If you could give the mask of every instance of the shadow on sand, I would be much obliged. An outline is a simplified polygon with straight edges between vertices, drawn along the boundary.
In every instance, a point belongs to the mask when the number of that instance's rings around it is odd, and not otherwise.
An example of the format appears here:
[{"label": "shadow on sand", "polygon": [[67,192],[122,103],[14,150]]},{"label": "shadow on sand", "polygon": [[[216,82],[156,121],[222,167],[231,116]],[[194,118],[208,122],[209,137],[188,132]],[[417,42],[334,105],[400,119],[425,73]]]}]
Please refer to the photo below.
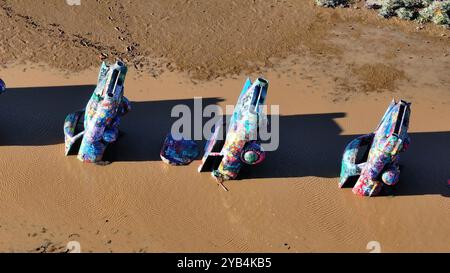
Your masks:
[{"label": "shadow on sand", "polygon": [[[153,161],[160,160],[160,151],[166,136],[170,131],[173,123],[178,119],[171,117],[172,108],[177,105],[185,105],[194,110],[194,99],[183,99],[181,100],[148,101],[146,102],[131,102],[132,106],[131,110],[127,115],[123,117],[120,127],[122,134],[119,140],[108,148],[103,159],[113,162],[122,161]],[[219,98],[203,98],[203,107],[216,104],[223,100]],[[205,141],[199,141],[199,147],[203,148]],[[191,120],[192,125],[194,117],[192,113]],[[205,118],[202,122],[206,122]]]},{"label": "shadow on sand", "polygon": [[[346,113],[326,113],[320,114],[280,116],[280,140],[278,150],[268,153],[266,160],[261,165],[243,170],[241,178],[278,178],[311,176],[333,178],[339,177],[341,158],[344,146],[358,135],[341,135],[342,131],[334,119],[346,117]],[[0,146],[34,146],[60,144],[64,142],[63,123],[67,114],[85,106],[95,86],[91,85],[71,86],[24,88],[12,88],[6,93],[0,96]],[[177,119],[169,117],[173,106],[180,104],[188,105],[193,110],[194,99],[186,100],[176,100],[132,102],[132,110],[122,120],[121,127],[122,135],[118,142],[110,146],[105,154],[105,159],[113,162],[122,161],[160,161],[159,154],[162,143],[172,124]],[[450,195],[450,188],[447,183],[450,178],[450,132],[410,133],[412,141],[410,149],[402,155],[401,163],[403,166],[400,183],[392,189],[395,195],[414,195],[429,194]],[[219,103],[221,98],[205,98],[202,106]],[[65,159],[61,153],[61,160]]]},{"label": "shadow on sand", "polygon": [[[346,117],[345,113],[318,114],[285,116],[280,116],[280,140],[278,150],[268,153],[266,159],[261,165],[249,168],[244,171],[242,178],[276,178],[313,176],[331,178],[339,177],[343,150],[348,143],[360,135],[341,135],[342,129],[333,119]],[[384,194],[406,195],[437,194],[450,197],[450,188],[447,183],[450,178],[450,132],[425,132],[423,133],[409,133],[412,141],[410,148],[401,155],[401,175],[399,184],[394,187],[383,187],[389,189]]]},{"label": "shadow on sand", "polygon": [[81,85],[79,86],[36,87],[28,88],[11,88],[5,93],[0,96],[0,145],[5,146],[35,146],[59,144],[64,142],[63,126],[66,115],[71,112],[84,107],[95,87],[92,85]]},{"label": "shadow on sand", "polygon": [[[37,87],[29,88],[12,88],[0,97],[0,146],[39,146],[59,144],[64,143],[63,125],[65,117],[70,113],[85,107],[95,87],[94,85],[82,85],[78,86]],[[121,136],[117,142],[107,148],[104,158],[111,161],[151,161],[160,160],[159,151],[166,135],[170,130],[171,126],[176,119],[171,117],[171,111],[174,106],[181,104],[193,109],[194,99],[153,101],[139,102],[131,102],[131,111],[123,118],[120,126]],[[203,106],[219,103],[223,99],[217,98],[204,98],[202,102]]]}]

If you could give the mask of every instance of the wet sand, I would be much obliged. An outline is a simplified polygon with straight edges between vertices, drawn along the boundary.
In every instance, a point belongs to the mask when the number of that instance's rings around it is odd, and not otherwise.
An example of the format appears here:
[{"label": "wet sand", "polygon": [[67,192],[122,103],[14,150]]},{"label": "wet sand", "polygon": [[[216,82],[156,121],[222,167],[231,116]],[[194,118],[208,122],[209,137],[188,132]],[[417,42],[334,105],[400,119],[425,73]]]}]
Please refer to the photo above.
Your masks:
[{"label": "wet sand", "polygon": [[[233,35],[221,37],[220,24],[212,26],[210,43],[198,38],[206,28],[192,28],[175,47],[172,26],[189,27],[173,21],[176,9],[157,29],[169,36],[145,36],[136,29],[130,31],[133,35],[160,38],[139,40],[141,55],[152,61],[140,67],[139,58],[123,52],[131,67],[127,77],[125,94],[132,102],[133,109],[121,122],[122,138],[108,150],[112,164],[104,166],[82,164],[74,156],[64,157],[62,124],[66,115],[84,106],[94,87],[100,62],[98,51],[81,46],[69,39],[60,41],[52,61],[48,47],[54,37],[14,20],[9,27],[26,29],[6,41],[4,37],[13,33],[2,30],[2,57],[10,60],[0,73],[10,90],[0,97],[0,213],[0,252],[64,252],[69,241],[80,241],[82,252],[341,252],[370,252],[365,248],[370,241],[379,241],[383,252],[450,251],[450,241],[446,227],[450,225],[450,168],[450,125],[447,121],[450,114],[450,61],[447,31],[430,26],[418,32],[415,25],[393,20],[381,21],[368,11],[364,19],[348,10],[319,10],[311,5],[294,2],[264,1],[249,18],[273,19],[278,29],[268,48],[243,34],[242,42],[236,43]],[[159,160],[159,149],[173,121],[170,117],[172,107],[180,103],[192,106],[194,97],[203,97],[206,103],[223,105],[235,103],[246,76],[264,76],[270,81],[268,105],[280,105],[280,148],[268,154],[265,162],[249,172],[243,180],[227,182],[228,192],[222,191],[208,173],[197,174],[198,160],[186,167],[170,167]],[[350,189],[337,189],[342,150],[351,139],[374,129],[390,101],[394,97],[412,101],[411,129],[411,148],[403,155],[401,180],[388,196],[364,199],[353,195]],[[17,14],[24,14],[49,22],[61,19],[38,7],[32,10],[22,1],[1,1],[2,5],[12,6]],[[301,8],[311,11],[303,23],[306,37],[292,28]],[[104,28],[96,38],[106,44],[114,31],[113,24],[110,29]],[[196,38],[198,42],[195,48],[209,54],[186,55]],[[269,3],[276,10],[265,17],[257,16]],[[151,4],[163,11],[173,1],[156,1]],[[86,23],[73,30],[67,24],[63,32],[72,34],[90,26]],[[18,39],[38,42],[39,47],[19,46]],[[90,6],[92,12],[83,15],[92,16],[109,9]],[[282,13],[289,19],[276,21],[270,14]],[[1,14],[1,23],[22,18],[15,15],[9,19]],[[226,48],[214,50],[220,36]],[[244,20],[235,24],[250,31]],[[141,4],[129,7],[137,13]],[[187,8],[197,2],[186,1]],[[298,39],[289,44],[289,36]],[[239,48],[243,55],[234,55]],[[329,18],[324,24],[319,18]],[[212,5],[206,10],[215,11]]]}]

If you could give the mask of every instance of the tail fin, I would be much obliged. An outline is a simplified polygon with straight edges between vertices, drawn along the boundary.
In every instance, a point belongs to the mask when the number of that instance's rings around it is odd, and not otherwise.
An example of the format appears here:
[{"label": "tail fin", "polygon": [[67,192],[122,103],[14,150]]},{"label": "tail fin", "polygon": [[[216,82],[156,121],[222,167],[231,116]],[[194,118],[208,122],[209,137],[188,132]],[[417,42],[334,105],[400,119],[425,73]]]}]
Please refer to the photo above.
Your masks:
[{"label": "tail fin", "polygon": [[68,115],[65,120],[64,124],[65,144],[65,155],[67,156],[71,151],[74,145],[84,134],[84,127],[83,123],[80,119],[84,116],[85,110],[80,110],[82,111],[77,111]]}]

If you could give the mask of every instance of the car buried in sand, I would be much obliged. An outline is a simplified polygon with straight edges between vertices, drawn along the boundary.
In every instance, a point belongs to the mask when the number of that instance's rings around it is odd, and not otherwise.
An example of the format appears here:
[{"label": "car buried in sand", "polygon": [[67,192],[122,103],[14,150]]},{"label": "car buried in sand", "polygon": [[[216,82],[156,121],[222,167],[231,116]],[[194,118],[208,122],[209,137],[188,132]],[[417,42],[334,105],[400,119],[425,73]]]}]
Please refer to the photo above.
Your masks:
[{"label": "car buried in sand", "polygon": [[116,141],[119,135],[119,128],[121,117],[127,113],[130,109],[130,103],[124,95],[124,83],[127,71],[126,65],[122,61],[117,61],[114,65],[109,65],[103,62],[100,69],[97,85],[85,109],[70,114],[66,117],[64,125],[65,143],[65,154],[68,155],[75,149],[75,143],[81,140],[78,153],[78,159],[83,162],[94,163],[101,163],[107,145]]},{"label": "car buried in sand", "polygon": [[346,184],[353,178],[358,178],[353,188],[354,193],[361,196],[374,196],[379,194],[382,188],[383,184],[390,186],[394,185],[398,182],[400,173],[399,160],[399,154],[407,150],[410,143],[408,132],[410,113],[410,107],[411,103],[401,100],[397,103],[394,99],[389,106],[380,123],[374,133],[367,134],[359,137],[350,142],[345,149],[343,157],[340,178],[339,187],[343,187]]},{"label": "car buried in sand", "polygon": [[268,81],[262,78],[258,78],[254,83],[247,79],[240,95],[229,123],[228,129],[225,133],[223,123],[216,124],[212,135],[205,147],[205,152],[198,172],[211,171],[213,175],[221,186],[226,190],[222,183],[225,180],[236,179],[243,165],[243,164],[254,165],[261,163],[265,157],[265,153],[258,141],[258,133],[259,125],[266,120],[263,110],[268,89]]}]

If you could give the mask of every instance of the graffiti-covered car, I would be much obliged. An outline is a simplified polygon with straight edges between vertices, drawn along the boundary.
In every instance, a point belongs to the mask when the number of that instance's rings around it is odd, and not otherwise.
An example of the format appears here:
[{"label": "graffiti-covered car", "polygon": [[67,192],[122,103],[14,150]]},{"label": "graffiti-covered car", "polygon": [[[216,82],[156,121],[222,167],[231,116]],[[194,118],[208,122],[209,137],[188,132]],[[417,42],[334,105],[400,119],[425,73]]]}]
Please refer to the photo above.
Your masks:
[{"label": "graffiti-covered car", "polygon": [[65,154],[67,155],[73,151],[77,140],[81,140],[78,153],[78,159],[83,162],[94,163],[102,161],[103,155],[107,145],[116,141],[119,135],[119,128],[121,117],[127,113],[130,109],[130,103],[124,95],[124,83],[127,71],[126,65],[122,61],[117,61],[113,66],[103,62],[100,69],[97,85],[85,109],[72,113],[67,116],[64,124],[65,144]]},{"label": "graffiti-covered car", "polygon": [[250,79],[247,79],[235,107],[229,123],[228,129],[224,131],[224,124],[217,123],[212,136],[206,144],[205,151],[199,171],[212,171],[212,175],[221,183],[223,181],[237,178],[243,164],[253,165],[261,163],[265,157],[265,153],[261,147],[258,140],[258,130],[259,126],[266,118],[263,109],[268,89],[268,81],[262,78],[258,78],[253,84]]},{"label": "graffiti-covered car", "polygon": [[397,183],[399,179],[400,171],[399,165],[400,153],[406,150],[410,143],[408,132],[410,113],[410,103],[401,100],[397,103],[394,99],[389,106],[375,132],[365,135],[359,137],[350,142],[345,149],[343,157],[340,178],[339,187],[343,187],[351,178],[357,178],[357,182],[353,188],[353,192],[358,195],[365,196],[374,196],[379,194],[382,188],[383,184],[391,186]]}]

